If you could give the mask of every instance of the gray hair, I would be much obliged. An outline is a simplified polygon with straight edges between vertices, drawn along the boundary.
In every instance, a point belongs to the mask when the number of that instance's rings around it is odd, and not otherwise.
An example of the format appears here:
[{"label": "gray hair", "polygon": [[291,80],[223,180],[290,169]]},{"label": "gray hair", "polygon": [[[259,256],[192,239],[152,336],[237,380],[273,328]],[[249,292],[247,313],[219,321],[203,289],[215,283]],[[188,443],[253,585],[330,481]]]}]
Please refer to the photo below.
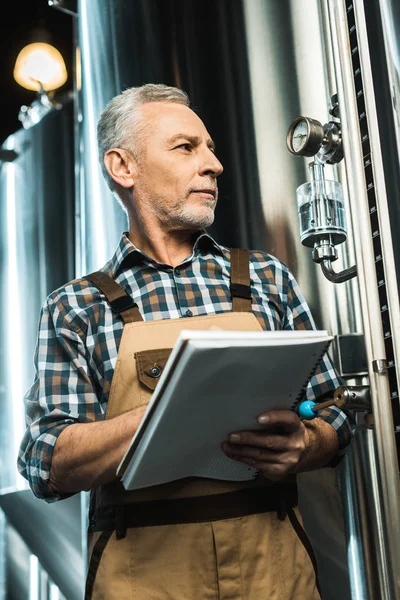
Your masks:
[{"label": "gray hair", "polygon": [[111,191],[115,193],[115,183],[106,170],[104,163],[104,156],[110,148],[123,148],[130,151],[138,160],[140,155],[140,146],[139,135],[142,131],[140,108],[142,104],[153,102],[168,102],[182,104],[189,107],[190,101],[187,93],[180,89],[162,84],[154,84],[150,83],[137,87],[132,87],[125,90],[120,94],[111,99],[101,114],[97,126],[98,155],[103,175]]}]

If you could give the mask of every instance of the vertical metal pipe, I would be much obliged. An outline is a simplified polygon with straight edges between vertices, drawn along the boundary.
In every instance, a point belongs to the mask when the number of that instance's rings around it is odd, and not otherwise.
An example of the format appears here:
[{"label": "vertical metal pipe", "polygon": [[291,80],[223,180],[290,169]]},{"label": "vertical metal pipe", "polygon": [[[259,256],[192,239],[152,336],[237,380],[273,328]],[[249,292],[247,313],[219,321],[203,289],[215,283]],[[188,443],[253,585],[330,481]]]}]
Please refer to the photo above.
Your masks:
[{"label": "vertical metal pipe", "polygon": [[[381,482],[377,459],[375,438],[373,430],[366,422],[357,427],[354,441],[343,464],[342,473],[342,491],[348,541],[348,560],[351,567],[350,577],[353,600],[376,600],[380,598],[392,598],[392,586],[385,578],[380,557],[385,555],[387,551],[387,533],[383,519],[382,500],[380,493]],[[385,581],[384,593],[381,592],[381,581]]]},{"label": "vertical metal pipe", "polygon": [[[363,333],[363,329],[360,300],[357,282],[354,278],[338,286],[334,284],[334,305],[331,310],[332,318],[334,325],[333,330],[335,334],[345,334]],[[341,246],[335,270],[340,271],[345,270],[355,263],[355,254],[353,228],[354,215],[352,215],[348,195],[348,190],[345,167],[342,161],[332,169],[332,177],[342,184],[344,198],[348,237],[345,244]],[[327,0],[320,0],[318,3],[324,60],[324,69],[327,88],[327,107],[330,102],[330,98],[337,93],[337,86],[330,29],[329,13],[327,4]]]},{"label": "vertical metal pipe", "polygon": [[364,176],[362,149],[358,126],[358,117],[346,17],[346,5],[344,0],[330,0],[329,7],[335,64],[340,102],[346,169],[351,204],[358,217],[355,227],[355,242],[359,284],[368,361],[369,378],[376,439],[376,452],[381,484],[382,501],[381,505],[383,526],[387,534],[387,552],[381,553],[379,545],[375,546],[382,574],[380,584],[380,597],[389,600],[397,600],[400,596],[398,577],[400,570],[400,541],[398,533],[400,529],[398,461],[394,437],[394,427],[387,370],[374,367],[385,359],[385,353],[378,291],[376,281],[370,275],[375,269],[367,193]]},{"label": "vertical metal pipe", "polygon": [[[392,228],[390,223],[384,170],[374,90],[374,85],[371,68],[367,30],[363,6],[358,2],[354,2],[354,9],[357,26],[358,41],[360,49],[360,60],[362,68],[362,75],[365,88],[368,92],[365,96],[365,104],[368,117],[368,123],[371,151],[373,158],[374,184],[377,201],[377,210],[380,228],[382,233],[380,242],[382,247],[385,282],[388,299],[394,354],[396,366],[400,364],[400,311],[398,286],[393,249],[393,244],[391,232]],[[399,372],[397,366],[397,378],[399,378]]]}]

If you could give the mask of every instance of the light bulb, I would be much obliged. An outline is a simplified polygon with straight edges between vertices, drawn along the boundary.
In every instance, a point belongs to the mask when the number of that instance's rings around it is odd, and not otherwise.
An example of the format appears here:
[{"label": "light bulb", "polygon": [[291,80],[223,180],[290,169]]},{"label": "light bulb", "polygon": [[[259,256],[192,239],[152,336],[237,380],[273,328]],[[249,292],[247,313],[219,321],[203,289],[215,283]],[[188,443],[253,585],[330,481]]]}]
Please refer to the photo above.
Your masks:
[{"label": "light bulb", "polygon": [[48,92],[56,89],[62,86],[67,80],[67,73],[64,60],[60,52],[52,45],[45,43],[33,43],[24,47],[17,56],[13,74],[18,84],[27,89],[37,91],[43,90]]}]

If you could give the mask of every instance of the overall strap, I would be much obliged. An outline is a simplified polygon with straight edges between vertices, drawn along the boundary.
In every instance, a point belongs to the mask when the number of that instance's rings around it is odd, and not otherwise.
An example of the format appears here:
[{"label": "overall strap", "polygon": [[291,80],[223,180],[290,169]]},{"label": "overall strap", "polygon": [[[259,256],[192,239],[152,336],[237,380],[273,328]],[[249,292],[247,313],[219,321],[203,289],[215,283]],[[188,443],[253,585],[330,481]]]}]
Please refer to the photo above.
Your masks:
[{"label": "overall strap", "polygon": [[251,301],[250,275],[249,264],[249,253],[248,249],[236,248],[230,248],[231,264],[231,275],[230,288],[232,299],[232,312],[252,312]]},{"label": "overall strap", "polygon": [[125,324],[132,322],[143,321],[142,315],[141,315],[137,305],[134,301],[116,281],[112,277],[101,271],[97,271],[85,276],[90,282],[104,294],[112,310],[118,314],[123,320]]}]

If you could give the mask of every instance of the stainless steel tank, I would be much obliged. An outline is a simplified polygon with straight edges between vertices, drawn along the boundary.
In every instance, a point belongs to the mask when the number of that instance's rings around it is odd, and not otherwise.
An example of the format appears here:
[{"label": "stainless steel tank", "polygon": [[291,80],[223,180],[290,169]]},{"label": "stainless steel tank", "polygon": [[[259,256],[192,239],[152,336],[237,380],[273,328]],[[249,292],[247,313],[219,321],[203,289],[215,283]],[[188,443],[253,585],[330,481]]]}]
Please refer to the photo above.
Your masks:
[{"label": "stainless steel tank", "polygon": [[[20,129],[6,139],[0,149],[0,302],[0,517],[2,525],[0,533],[0,572],[3,576],[5,597],[23,599],[35,597],[35,590],[30,589],[31,555],[70,600],[81,598],[84,574],[79,495],[63,502],[50,506],[34,497],[25,480],[17,471],[17,455],[25,424],[23,398],[34,379],[34,357],[40,308],[49,293],[75,276],[74,107],[72,97],[68,95],[62,99],[60,110],[52,110],[39,123],[28,129]],[[72,566],[65,570],[65,555]]]},{"label": "stainless steel tank", "polygon": [[[2,309],[0,313],[2,336],[0,374],[1,387],[0,396],[1,408],[0,415],[2,456],[15,457],[24,426],[23,396],[32,383],[34,374],[33,355],[36,343],[39,314],[41,306],[48,294],[74,275],[74,189],[73,102],[69,98],[62,109],[53,111],[34,127],[27,129],[21,129],[7,138],[0,149],[0,195],[1,199],[0,222],[1,297]],[[0,489],[17,488],[24,485],[16,471],[16,462],[8,459],[0,471]]]}]

